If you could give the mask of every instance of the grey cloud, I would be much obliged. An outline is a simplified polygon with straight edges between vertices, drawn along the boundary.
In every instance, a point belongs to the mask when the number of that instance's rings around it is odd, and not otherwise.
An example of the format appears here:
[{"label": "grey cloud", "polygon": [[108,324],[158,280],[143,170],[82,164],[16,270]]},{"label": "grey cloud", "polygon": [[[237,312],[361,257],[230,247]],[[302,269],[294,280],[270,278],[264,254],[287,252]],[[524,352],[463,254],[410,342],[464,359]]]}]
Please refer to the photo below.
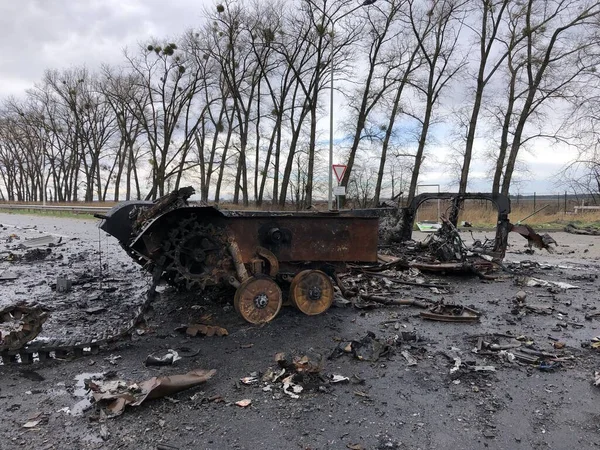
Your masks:
[{"label": "grey cloud", "polygon": [[2,59],[0,66],[0,99],[12,94],[18,95],[41,79],[45,69],[86,65],[92,69],[98,67],[101,63],[118,64],[123,61],[122,50],[126,46],[132,48],[152,37],[160,38],[176,36],[188,28],[199,25],[202,15],[203,1],[175,0],[169,2],[154,0],[5,0],[0,3],[0,52]]}]

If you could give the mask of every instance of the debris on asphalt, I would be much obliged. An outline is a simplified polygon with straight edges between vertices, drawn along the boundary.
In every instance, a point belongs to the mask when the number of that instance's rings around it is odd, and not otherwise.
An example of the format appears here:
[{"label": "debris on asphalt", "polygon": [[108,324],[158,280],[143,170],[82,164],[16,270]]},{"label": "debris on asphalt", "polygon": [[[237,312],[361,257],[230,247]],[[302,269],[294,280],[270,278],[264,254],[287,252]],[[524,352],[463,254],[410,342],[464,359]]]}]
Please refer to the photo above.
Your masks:
[{"label": "debris on asphalt", "polygon": [[440,303],[427,310],[420,313],[421,317],[428,320],[452,322],[474,322],[480,320],[480,313],[474,309],[464,306],[452,304]]},{"label": "debris on asphalt", "polygon": [[174,364],[176,361],[181,359],[178,353],[174,349],[169,349],[165,355],[161,356],[152,355],[148,355],[145,361],[145,366],[165,366]]},{"label": "debris on asphalt", "polygon": [[235,402],[235,406],[236,405],[240,407],[245,408],[251,405],[252,402],[251,399],[245,399]]},{"label": "debris on asphalt", "polygon": [[518,283],[528,287],[555,287],[566,290],[571,289],[579,289],[579,286],[573,285],[565,282],[544,280],[536,278],[530,277],[526,277],[518,281]]},{"label": "debris on asphalt", "polygon": [[596,386],[600,386],[600,371],[594,371],[594,385]]},{"label": "debris on asphalt", "polygon": [[7,270],[5,270],[0,273],[0,282],[7,281],[13,281],[19,278],[19,276],[17,273]]},{"label": "debris on asphalt", "polygon": [[454,363],[453,367],[451,367],[449,372],[450,374],[454,374],[459,371],[459,370],[461,366],[462,362],[461,358],[457,356],[457,357],[453,357]]},{"label": "debris on asphalt", "polygon": [[414,366],[418,364],[417,360],[411,355],[409,351],[405,350],[401,352],[401,355],[406,359],[408,367],[409,366]]},{"label": "debris on asphalt", "polygon": [[247,385],[253,384],[258,382],[259,380],[257,376],[249,376],[247,377],[242,377],[240,380],[241,383]]},{"label": "debris on asphalt", "polygon": [[335,384],[338,383],[347,383],[351,380],[348,377],[336,374],[335,374],[330,377],[330,382]]},{"label": "debris on asphalt", "polygon": [[29,342],[36,338],[41,331],[43,325],[49,316],[39,305],[28,305],[24,303],[19,304],[11,305],[0,309],[0,352],[18,349],[24,346]]},{"label": "debris on asphalt", "polygon": [[206,370],[198,369],[185,374],[157,377],[138,383],[132,383],[119,380],[102,382],[90,381],[87,386],[92,390],[94,400],[98,403],[108,403],[106,407],[105,412],[109,418],[118,416],[122,414],[126,406],[138,406],[144,402],[150,400],[171,395],[180,391],[185,390],[206,382],[216,373],[216,370]]},{"label": "debris on asphalt", "polygon": [[294,382],[294,374],[288,376],[282,380],[282,386],[283,392],[289,396],[294,399],[298,399],[300,393],[305,389],[299,384]]},{"label": "debris on asphalt", "polygon": [[561,367],[561,366],[560,362],[554,361],[541,361],[537,367],[537,369],[538,369],[542,371],[549,372],[553,371]]},{"label": "debris on asphalt", "polygon": [[72,287],[72,281],[65,277],[58,277],[56,283],[56,292],[62,293],[66,293],[70,291]]},{"label": "debris on asphalt", "polygon": [[42,236],[23,240],[18,246],[18,248],[23,249],[35,249],[41,247],[55,247],[63,244],[63,237],[54,235],[44,235]]},{"label": "debris on asphalt", "polygon": [[217,326],[203,324],[199,324],[193,323],[194,324],[184,325],[176,329],[177,331],[184,332],[188,335],[193,337],[199,335],[203,335],[209,337],[215,336],[215,335],[220,337],[228,335],[228,331],[224,328]]},{"label": "debris on asphalt", "polygon": [[37,427],[38,425],[42,425],[47,423],[48,421],[48,417],[42,413],[38,412],[28,418],[27,422],[22,425],[23,428],[29,428],[29,429]]},{"label": "debris on asphalt", "polygon": [[386,342],[376,338],[376,335],[372,332],[368,331],[366,335],[359,340],[355,340],[350,342],[340,342],[328,358],[330,359],[338,358],[344,354],[352,354],[357,360],[374,362],[383,356],[390,356],[393,351],[392,346],[390,342]]},{"label": "debris on asphalt", "polygon": [[596,236],[600,235],[600,229],[589,227],[582,228],[572,223],[569,223],[564,229],[565,232],[573,234],[585,235],[589,235]]}]

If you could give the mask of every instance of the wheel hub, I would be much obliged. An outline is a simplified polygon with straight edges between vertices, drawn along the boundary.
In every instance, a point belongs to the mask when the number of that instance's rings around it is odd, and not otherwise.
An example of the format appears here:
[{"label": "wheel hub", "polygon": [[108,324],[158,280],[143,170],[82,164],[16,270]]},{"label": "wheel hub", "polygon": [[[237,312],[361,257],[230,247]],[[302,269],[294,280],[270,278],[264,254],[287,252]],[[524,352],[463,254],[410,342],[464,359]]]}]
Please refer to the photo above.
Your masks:
[{"label": "wheel hub", "polygon": [[263,292],[259,294],[254,298],[254,303],[257,308],[261,309],[265,309],[268,304],[268,296]]},{"label": "wheel hub", "polygon": [[308,292],[308,296],[310,300],[317,301],[315,300],[320,300],[322,295],[322,291],[320,287],[318,286],[311,286]]}]

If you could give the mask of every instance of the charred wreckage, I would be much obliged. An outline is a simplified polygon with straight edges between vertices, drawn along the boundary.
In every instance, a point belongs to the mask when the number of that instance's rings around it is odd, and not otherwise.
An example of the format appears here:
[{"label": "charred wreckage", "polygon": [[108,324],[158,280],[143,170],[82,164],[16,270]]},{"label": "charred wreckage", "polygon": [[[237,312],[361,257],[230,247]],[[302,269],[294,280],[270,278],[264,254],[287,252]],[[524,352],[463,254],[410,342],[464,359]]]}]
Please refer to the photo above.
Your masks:
[{"label": "charred wreckage", "polygon": [[[280,212],[223,210],[187,201],[195,192],[191,186],[177,190],[155,201],[129,201],[118,204],[105,215],[95,215],[101,219],[99,227],[117,240],[131,258],[152,274],[153,282],[146,300],[137,309],[135,316],[121,329],[108,331],[101,336],[65,341],[31,341],[38,335],[47,316],[40,308],[15,305],[0,310],[0,355],[4,361],[15,361],[18,355],[22,362],[31,362],[35,353],[41,361],[53,352],[57,355],[71,353],[77,355],[122,338],[133,332],[153,298],[156,285],[162,280],[180,290],[201,291],[210,286],[229,285],[235,288],[234,308],[248,323],[261,324],[275,319],[285,301],[307,315],[322,314],[332,305],[335,284],[345,296],[357,295],[343,286],[339,274],[351,268],[368,269],[393,267],[401,270],[413,267],[423,271],[473,273],[484,278],[500,267],[506,251],[509,232],[514,231],[525,237],[531,245],[550,250],[551,237],[538,235],[527,225],[514,225],[509,222],[510,201],[506,196],[486,193],[426,193],[416,196],[408,206],[320,212]],[[466,200],[486,200],[494,204],[498,211],[495,238],[483,242],[476,240],[470,247],[465,244],[456,227],[458,212]],[[411,240],[417,210],[423,202],[435,199],[449,200],[451,204],[447,215],[442,214],[440,229],[420,244]]]},{"label": "charred wreckage", "polygon": [[[157,277],[180,289],[191,290],[224,283],[235,287],[234,307],[246,321],[256,324],[270,321],[277,315],[284,301],[283,291],[288,292],[289,303],[307,315],[321,314],[331,306],[334,295],[334,283],[346,292],[337,274],[347,270],[348,264],[378,265],[382,260],[377,251],[382,246],[394,249],[411,240],[416,211],[423,202],[434,199],[446,199],[452,202],[450,217],[442,216],[442,227],[422,245],[428,254],[426,259],[409,261],[404,257],[393,260],[399,268],[415,267],[427,271],[470,271],[483,276],[505,257],[509,231],[518,232],[539,248],[548,248],[553,238],[537,235],[528,225],[514,225],[509,222],[510,201],[506,196],[481,193],[427,193],[416,196],[407,208],[394,207],[320,212],[283,212],[219,210],[213,207],[187,203],[195,189],[188,187],[177,190],[155,202],[125,202],[114,207],[102,220],[100,228],[117,239],[130,256]],[[495,239],[484,242],[478,241],[469,249],[464,244],[455,225],[458,212],[464,201],[473,199],[488,200],[496,206],[498,213]],[[390,257],[384,259],[389,265]]]}]

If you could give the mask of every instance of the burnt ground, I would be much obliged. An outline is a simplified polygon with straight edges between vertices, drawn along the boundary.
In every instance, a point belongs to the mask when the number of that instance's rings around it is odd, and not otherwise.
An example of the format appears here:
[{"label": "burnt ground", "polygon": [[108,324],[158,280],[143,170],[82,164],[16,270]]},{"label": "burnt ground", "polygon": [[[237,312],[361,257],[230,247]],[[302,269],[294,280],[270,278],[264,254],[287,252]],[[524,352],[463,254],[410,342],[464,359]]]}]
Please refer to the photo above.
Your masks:
[{"label": "burnt ground", "polygon": [[[500,281],[483,281],[474,277],[426,276],[428,282],[449,283],[437,293],[428,288],[403,286],[394,294],[399,298],[422,298],[457,303],[482,311],[479,324],[422,321],[416,307],[387,307],[364,309],[333,307],[324,315],[308,317],[287,306],[273,322],[261,327],[250,326],[234,313],[230,290],[201,299],[163,289],[148,315],[144,333],[95,354],[72,360],[0,365],[0,449],[142,449],[223,449],[227,448],[302,449],[467,449],[592,448],[600,446],[600,387],[593,386],[593,370],[600,370],[600,352],[581,346],[600,334],[598,319],[586,320],[584,315],[597,311],[600,263],[600,237],[553,233],[560,245],[552,256],[538,251],[533,255],[523,254],[525,240],[513,235],[506,262],[516,272]],[[149,280],[126,256],[114,239],[99,234],[94,221],[0,214],[0,251],[17,253],[18,242],[43,232],[64,235],[63,241],[42,259],[6,261],[8,253],[0,253],[0,274],[7,269],[19,275],[16,280],[0,282],[0,306],[19,300],[44,304],[51,314],[40,336],[47,338],[94,334],[126,322],[142,299]],[[156,376],[183,373],[198,368],[218,370],[215,376],[204,385],[127,409],[122,416],[101,421],[98,407],[87,400],[81,381],[92,374],[115,370],[118,379],[140,381]],[[270,367],[276,368],[274,357],[278,352],[322,362],[321,379],[314,375],[296,400],[285,394],[277,383],[243,385],[239,380],[252,374],[260,376]],[[569,357],[552,370],[508,361],[506,356],[473,354],[479,335],[493,342],[507,342],[506,338],[490,337],[492,333],[519,335],[541,350]],[[360,339],[370,331],[380,340],[392,344],[391,352],[375,361],[360,361],[347,354],[335,359],[327,359],[341,342]],[[226,337],[188,337],[175,331],[179,325],[197,321],[211,313],[211,323],[228,329]],[[185,356],[170,367],[144,367],[148,353],[163,353],[173,348]],[[516,283],[524,275],[576,285],[578,289],[523,287]],[[520,289],[527,293],[526,304],[553,307],[552,315],[516,310],[513,300]],[[59,275],[76,281],[71,293],[58,293],[51,289]],[[327,378],[335,374],[353,378],[349,384],[332,384]],[[469,370],[468,365],[494,366],[494,373]],[[410,367],[401,352],[408,350],[418,362]],[[457,356],[464,363],[458,371],[449,373]],[[567,344],[564,350],[552,349],[556,339]],[[234,403],[249,398],[252,404],[244,409]],[[22,426],[31,419],[42,420],[30,429]]]}]

